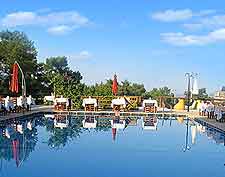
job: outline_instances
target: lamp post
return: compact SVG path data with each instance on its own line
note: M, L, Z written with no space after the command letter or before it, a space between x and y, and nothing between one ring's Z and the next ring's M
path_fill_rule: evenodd
M53 82L53 93L54 91L53 95L54 93L54 99L56 97L55 88L55 82ZM56 73L55 72L54 70L51 71L52 77L53 78L55 78L55 76L52 76Z
M183 152L185 152L191 149L192 148L188 145L189 143L188 144L189 132L189 118L187 118L186 129L185 143L185 147L183 148Z
M188 106L187 104L188 108L187 106L187 112L191 111L190 110L190 105L191 91L191 78L193 78L193 73L186 73L185 76L187 77L188 81L187 95L188 103L187 102Z
M26 82L24 74L22 69L17 61L15 61L15 64L17 64L19 69L21 73L22 79L22 96L26 97Z

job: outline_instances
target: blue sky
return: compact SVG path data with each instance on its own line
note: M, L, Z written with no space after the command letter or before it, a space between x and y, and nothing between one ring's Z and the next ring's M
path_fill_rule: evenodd
M23 31L28 35L30 39L34 40L39 52L38 56L39 61L44 61L46 57L62 55L68 56L70 67L75 70L79 70L82 74L86 83L91 84L112 78L113 74L117 72L119 80L127 79L131 81L145 84L148 89L166 85L174 89L178 93L182 93L186 86L185 76L185 72L195 72L199 73L199 87L207 87L210 94L224 85L225 65L225 9L224 11L225 2L221 0L199 0L195 2L188 0L172 0L168 1L162 0L136 0L131 1L127 0L97 0L93 1L83 0L68 0L64 1L42 0L34 1L22 0L6 1L0 0L1 4L0 19L0 29L18 30Z

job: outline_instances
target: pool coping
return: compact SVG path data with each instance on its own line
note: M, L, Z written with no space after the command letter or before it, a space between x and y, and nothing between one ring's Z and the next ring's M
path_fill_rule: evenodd
M225 133L225 127L224 125L224 128L222 128L217 125L215 125L215 123L209 121L208 119L204 118L195 118L194 120L199 123L203 125L204 126L208 126L206 127L212 128L220 132ZM220 123L222 124L224 123ZM225 122L224 124L225 125Z
M0 122L4 121L17 120L15 119L28 118L34 116L36 116L46 114L52 114L67 115L79 117L88 116L104 117L105 118L115 116L115 113L112 111L97 111L93 112L81 111L55 111L54 109L47 107L42 107L44 108L37 109L29 112L21 113L14 113L4 116L0 116ZM161 112L155 113L135 112L121 112L120 115L122 118L125 117L142 117L151 116L155 115L160 117L161 118L170 118L177 117L190 118L195 121L201 124L210 128L212 128L220 132L225 133L225 125L223 129L217 126L213 123L208 121L207 118L198 116L199 117L192 117L188 116L188 113L182 112Z

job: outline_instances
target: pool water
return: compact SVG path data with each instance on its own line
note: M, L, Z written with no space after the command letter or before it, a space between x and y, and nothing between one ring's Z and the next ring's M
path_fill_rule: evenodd
M113 177L117 176L138 177L196 177L221 177L225 176L225 137L224 133L202 125L191 120L180 117L178 118L166 118L146 117L130 118L128 117L116 119L97 117L80 117L57 115L40 115L30 118L25 118L17 120L5 122L1 122L0 129L0 177L66 177L70 176L85 177Z

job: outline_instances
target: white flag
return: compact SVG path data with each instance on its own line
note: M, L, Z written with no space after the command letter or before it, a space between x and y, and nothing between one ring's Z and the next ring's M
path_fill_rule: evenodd
M192 94L197 95L199 94L198 83L197 82L197 78L194 78L192 92Z

